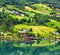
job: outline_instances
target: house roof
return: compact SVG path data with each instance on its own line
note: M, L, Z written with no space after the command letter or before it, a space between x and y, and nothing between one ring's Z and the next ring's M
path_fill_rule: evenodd
M14 14L20 14L16 11L10 11L7 13Z
M23 31L19 31L19 33L23 33L23 34L27 32Z

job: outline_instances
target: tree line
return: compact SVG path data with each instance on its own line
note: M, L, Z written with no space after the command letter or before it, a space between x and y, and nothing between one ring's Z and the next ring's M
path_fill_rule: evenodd
M28 5L34 3L41 3L46 4L50 4L50 7L59 8L60 8L60 0L0 0L0 2L4 2L2 3L6 4L19 5L19 6L22 5L20 6Z

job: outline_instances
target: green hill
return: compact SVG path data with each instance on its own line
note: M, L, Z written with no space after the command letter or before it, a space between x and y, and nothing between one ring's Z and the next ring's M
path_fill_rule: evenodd
M57 20L57 18L53 16L53 19L50 13L54 12L54 11L57 13L59 13L55 11L54 9L48 6L48 4L38 4L36 3L36 4L26 5L22 9L21 8L14 5L10 5L10 4L3 6L0 8L0 12L1 14L0 14L0 20L1 22L0 23L2 23L1 27L0 28L1 28L1 30L7 31L8 30L10 31L11 30L12 24L14 26L14 32L16 30L16 27L17 29L21 29L24 28L24 27L28 29L30 28L33 28L33 31L34 33L42 33L42 34L45 34L46 33L48 34L49 32L56 32L57 29L56 27L59 27L60 22L59 21L56 21ZM15 15L15 14L9 14L9 12L14 11L19 13L19 15ZM4 29L2 29L2 26ZM8 27L7 30L6 27ZM5 10L3 11L3 9ZM2 13L4 13L3 15ZM23 14L23 16L21 14ZM56 18L55 20L54 18ZM54 25L52 25L53 23ZM2 17L2 16L4 16ZM56 24L58 24L56 25ZM54 23L55 23L55 24ZM22 25L23 24L23 25ZM18 27L18 28L17 27ZM48 31L49 30L49 31Z
M33 33L38 34L36 33L40 33L42 36L42 34L46 36L46 34L49 34L51 32L55 32L56 30L57 29L50 28L42 25L38 26L31 26L22 24L18 25L20 24L14 26L14 31L18 31L24 28L28 29L28 31L31 27L33 29ZM48 30L49 30L49 31L48 32Z
M57 37L59 37L60 35L60 12L59 5L57 8L54 4L58 5L56 4L58 3L54 3L58 0L54 1L56 0L49 0L48 1L47 3L46 1L48 0L34 0L35 1L31 0L0 0L0 32L3 32L3 35L2 35L5 39L7 36L11 38L8 39L12 38L10 39L16 42L13 43L13 46L18 47L16 46L20 47L20 41L23 41L24 43L25 39L24 41L25 37L27 41L28 40L30 39L26 38L27 37L33 36L33 38L36 38L40 40L37 40L32 43L28 43L26 46L29 45L30 46L32 44L32 46L47 46L54 45L55 44L56 46ZM20 38L21 33L19 33L19 31L23 31L25 28L27 30L26 35L27 36L23 36L22 35L23 39ZM50 4L49 1L51 2ZM4 44L6 45L5 42ZM0 35L1 37L1 33ZM4 39L3 40L4 42Z

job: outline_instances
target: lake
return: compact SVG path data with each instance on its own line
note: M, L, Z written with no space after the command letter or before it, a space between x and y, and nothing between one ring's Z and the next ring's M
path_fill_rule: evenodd
M60 55L60 49L54 50L49 50L50 46L49 48L45 47L31 47L33 46L27 47L15 47L11 46L11 44L0 43L0 55ZM53 48L52 46L51 48ZM55 49L55 46L54 47Z

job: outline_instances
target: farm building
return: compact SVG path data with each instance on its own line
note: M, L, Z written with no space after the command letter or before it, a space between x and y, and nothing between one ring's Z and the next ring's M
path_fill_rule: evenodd
M9 11L8 14L13 14L18 15L20 14L16 11Z

